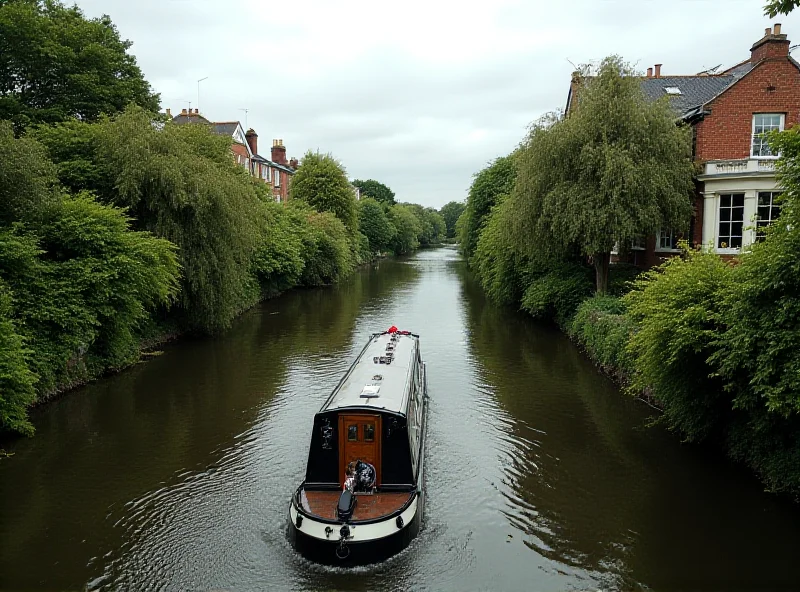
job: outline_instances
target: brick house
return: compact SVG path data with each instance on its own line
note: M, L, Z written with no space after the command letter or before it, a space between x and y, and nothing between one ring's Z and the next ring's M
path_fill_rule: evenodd
M199 110L183 109L181 113L172 118L173 122L179 124L199 123L209 125L214 133L232 138L231 151L237 164L241 165L253 176L264 181L271 186L275 200L280 203L286 203L288 196L288 189L293 175L298 165L298 161L293 158L287 162L286 155L286 150L281 140L274 140L270 160L258 154L258 136L252 128L245 132L240 122L236 121L224 122L213 122L199 114ZM171 117L171 112L167 108L167 115Z
M649 237L629 247L627 259L640 266L649 267L678 252L677 242L682 238L724 256L734 256L759 238L758 229L776 218L781 208L774 202L779 192L775 169L776 156L771 153L762 134L766 132L785 129L797 123L800 113L800 65L790 55L790 42L778 23L766 30L764 36L752 45L749 58L721 72L711 71L685 76L662 75L660 63L649 69L641 82L645 96L654 100L668 95L680 122L691 126L693 134L693 157L700 170L695 183L694 213L688 231L682 232L662 228L658 236ZM567 102L567 114L579 81L574 75Z

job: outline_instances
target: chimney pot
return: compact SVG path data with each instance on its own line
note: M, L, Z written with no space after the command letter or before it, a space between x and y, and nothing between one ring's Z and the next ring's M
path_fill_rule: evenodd
M288 164L286 157L286 150L281 139L273 139L273 146L271 152L271 160L276 163L284 166Z
M654 76L657 78L661 77L661 70L662 64L655 64L655 67Z
M765 28L765 37L767 37L771 35L771 31L772 32L770 27L766 27L768 28Z
M774 35L780 35L781 33L781 24L779 23L775 23L774 28Z
M171 110L170 108L166 108L166 112L167 116L171 118L172 117Z
M653 74L653 68L651 67L650 66L647 70L647 78L652 78Z
M186 115L187 113L187 109L185 108L183 108L181 112L182 115Z

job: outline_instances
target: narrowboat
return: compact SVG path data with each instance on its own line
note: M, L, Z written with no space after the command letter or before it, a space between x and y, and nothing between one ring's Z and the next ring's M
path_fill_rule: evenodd
M423 467L428 395L425 363L421 359L419 335L392 327L387 332L374 333L314 418L305 478L293 495L289 510L289 538L296 551L313 561L339 565L372 563L382 560L406 547L419 531L423 513Z

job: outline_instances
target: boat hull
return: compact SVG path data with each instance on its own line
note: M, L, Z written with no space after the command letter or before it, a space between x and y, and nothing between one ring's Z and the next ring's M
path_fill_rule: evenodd
M296 551L311 561L323 564L345 566L370 564L382 561L406 548L419 532L422 518L424 496L423 492L417 492L412 502L403 510L385 518L364 523L352 523L346 524L350 532L343 545L341 530L345 523L341 522L323 521L299 511L293 502L290 507L289 518L289 540ZM301 519L298 528L298 515Z

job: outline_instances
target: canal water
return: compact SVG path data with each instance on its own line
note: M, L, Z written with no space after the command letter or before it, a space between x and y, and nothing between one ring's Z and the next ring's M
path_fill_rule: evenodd
M715 452L684 445L661 428L646 427L652 410L620 394L559 332L489 304L453 249L440 249L375 264L335 288L290 292L243 315L223 337L174 343L152 360L64 397L34 414L37 436L5 445L14 456L0 460L0 590L244 590L784 590L799 588L800 508L763 492L756 480ZM419 332L429 374L430 405L426 468L427 501L423 531L407 550L380 565L349 570L317 566L294 554L285 537L289 498L303 475L313 416L371 333L394 325Z

